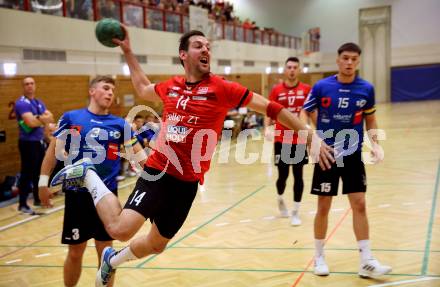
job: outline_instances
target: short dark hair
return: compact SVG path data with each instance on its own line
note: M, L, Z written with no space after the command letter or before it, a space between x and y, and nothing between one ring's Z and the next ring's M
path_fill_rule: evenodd
M206 37L204 33L198 30L192 30L190 31L185 33L180 37L179 44L179 54L181 50L186 51L188 51L189 43L189 39L193 36L201 36ZM180 61L183 67L183 62L181 59Z
M109 83L115 85L115 81L111 76L105 75L99 75L92 79L89 84L89 88L90 88L94 86L98 83L100 82Z
M285 65L286 64L291 61L294 62L298 63L299 65L300 61L297 57L290 57L285 61Z
M349 52L357 52L360 56L362 51L361 49L357 44L350 42L346 43L345 43L339 47L338 51L337 49L338 55L340 55L344 52L348 51Z
M134 120L140 119L144 119L145 118L141 115L136 115L134 118Z

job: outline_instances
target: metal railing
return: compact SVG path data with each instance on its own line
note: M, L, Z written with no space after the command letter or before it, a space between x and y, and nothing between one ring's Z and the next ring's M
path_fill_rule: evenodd
M98 21L102 18L114 18L129 26L178 33L186 33L189 29L189 15L184 13L176 12L148 6L140 2L123 0L0 0L0 7L10 8L39 13L94 21ZM212 30L214 39L222 39L263 45L267 45L302 50L302 38L283 34L270 30L251 29L229 23L210 20ZM314 43L314 46L320 46Z

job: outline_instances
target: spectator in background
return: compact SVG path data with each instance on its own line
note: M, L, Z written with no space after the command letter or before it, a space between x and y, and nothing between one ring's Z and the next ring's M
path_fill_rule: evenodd
M119 20L119 17L117 13L116 12L116 6L113 0L103 0L105 1L101 1L100 11L99 12L102 18L111 18Z
M124 6L124 10L125 16L124 20L126 25L133 26L141 28L143 27L143 8L139 5L143 4L141 0L132 0L131 2L134 4L140 4L138 5L132 5L128 3Z
M24 213L33 213L33 210L28 206L27 201L28 194L32 191L34 198L34 206L41 206L38 194L38 183L40 171L40 167L45 154L44 135L44 126L53 122L53 116L41 100L35 98L36 87L35 80L31 77L25 77L23 80L23 95L15 102L15 111L17 118L19 129L19 149L21 161L21 173L18 186L19 188L19 201L18 210Z
M90 20L91 18L92 9L91 0L70 0L66 2L67 6L68 15L72 18L74 18Z

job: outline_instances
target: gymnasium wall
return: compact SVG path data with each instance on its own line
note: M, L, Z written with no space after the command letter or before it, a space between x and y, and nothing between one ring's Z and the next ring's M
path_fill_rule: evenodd
M402 66L440 63L440 34L437 29L440 25L440 1L436 0L334 0L275 0L271 1L259 0L228 0L233 3L237 15L244 19L248 17L270 27L274 27L282 32L295 35L301 35L311 27L320 27L321 31L320 47L323 55L320 71L336 70L335 62L336 50L342 43L351 41L358 42L358 26L359 9L380 6L391 6L391 41L392 53L391 66Z

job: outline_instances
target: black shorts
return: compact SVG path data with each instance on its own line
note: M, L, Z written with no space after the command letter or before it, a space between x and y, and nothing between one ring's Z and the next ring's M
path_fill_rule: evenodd
M99 241L110 241L114 239L106 232L105 228L96 211L93 200L89 192L83 191L67 191L65 194L65 208L62 237L62 243L73 245L82 243L92 238ZM117 195L117 190L112 192Z
M296 164L299 165L303 165L308 164L308 155L307 150L305 144L288 144L277 142L274 143L274 157L275 155L274 162L277 166L280 162L288 165L292 165Z
M143 215L145 219L149 219L156 224L161 235L166 238L171 239L179 230L185 221L197 192L198 185L198 181L191 182L179 180L177 178L165 173L161 178L155 181L148 181L140 177L137 182L134 190L127 200L124 209L132 209ZM158 175L160 171L145 166L144 170L149 174Z
M337 167L336 163L332 165L332 169L323 171L319 165L315 163L311 193L316 195L329 196L336 196L338 193L339 178L341 178L343 183L343 194L347 194L357 192L366 192L367 187L366 182L366 176L364 163L362 161L361 156L361 152L357 152L353 154L346 156L343 159L344 167Z

